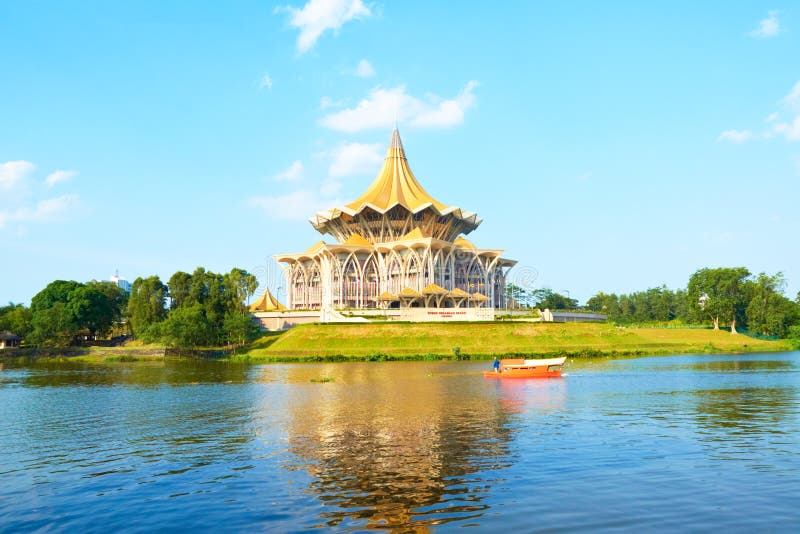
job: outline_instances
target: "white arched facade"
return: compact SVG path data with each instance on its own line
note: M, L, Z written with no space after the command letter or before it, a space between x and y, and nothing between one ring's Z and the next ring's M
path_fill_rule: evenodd
M310 254L290 255L278 257L285 265L286 282L289 289L287 307L291 309L372 309L404 304L402 299L388 300L410 290L421 295L413 304L431 307L505 307L505 294L506 274L515 263L500 257L500 251L475 249L444 242L433 243L427 240L378 246L321 245ZM433 284L449 293L422 294Z

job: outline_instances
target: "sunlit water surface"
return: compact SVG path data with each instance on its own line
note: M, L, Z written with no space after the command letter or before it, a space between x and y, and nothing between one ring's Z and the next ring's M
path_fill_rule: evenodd
M480 531L666 530L791 531L800 528L800 352L775 354L686 356L568 362L566 379L507 381L484 379L481 373L491 362L362 363L244 366L208 362L140 363L97 366L76 364L22 365L0 363L0 531L135 531L199 529L209 531L392 530L421 532L472 527Z

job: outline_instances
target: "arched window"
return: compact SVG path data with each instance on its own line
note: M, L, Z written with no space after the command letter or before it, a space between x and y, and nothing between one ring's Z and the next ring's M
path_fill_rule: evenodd
M342 271L342 278L341 285L342 289L341 300L342 306L346 308L354 308L358 307L360 294L361 276L357 258L353 253L345 261Z
M362 307L369 308L374 308L378 307L378 303L377 299L380 292L379 274L377 262L374 255L370 255L366 260L364 267L362 282Z

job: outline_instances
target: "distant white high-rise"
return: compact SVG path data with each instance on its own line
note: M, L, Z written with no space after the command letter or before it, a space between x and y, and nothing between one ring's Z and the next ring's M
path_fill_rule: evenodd
M115 284L122 289L128 293L130 293L132 288L131 284L128 280L123 277L119 276L118 270L114 275L110 276L110 282Z

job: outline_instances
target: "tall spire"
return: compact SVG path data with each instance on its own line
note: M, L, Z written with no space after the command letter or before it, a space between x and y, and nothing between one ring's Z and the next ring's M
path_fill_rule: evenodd
M400 150L402 154L397 154L402 157L405 157L404 151L402 143L398 129L396 123L394 128L389 146L389 151L394 150ZM395 154L388 154L387 152L387 156Z
M356 200L346 205L349 209L357 211L367 204L376 209L384 211L396 204L402 205L412 212L430 204L440 212L445 212L449 207L433 199L421 186L412 172L408 164L398 129L394 128L383 166L368 189Z

